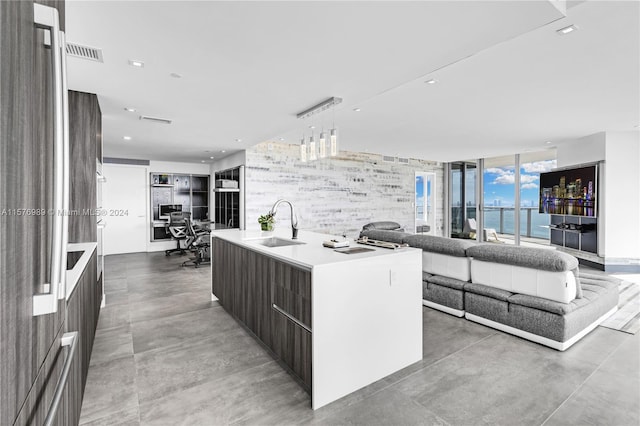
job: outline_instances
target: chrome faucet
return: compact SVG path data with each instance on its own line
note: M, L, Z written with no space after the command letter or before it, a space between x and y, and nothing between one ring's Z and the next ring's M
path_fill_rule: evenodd
M270 211L270 214L275 217L278 206L282 203L286 203L290 206L291 214L291 219L292 235L293 233L292 239L297 239L298 229L298 220L295 211L294 207L290 201L284 199L280 199L274 204Z

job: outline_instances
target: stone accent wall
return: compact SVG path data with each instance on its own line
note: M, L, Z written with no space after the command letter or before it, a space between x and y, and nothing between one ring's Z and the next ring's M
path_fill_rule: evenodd
M245 174L246 220L246 229L258 229L257 217L268 212L276 200L283 198L292 202L296 208L301 229L336 235L346 234L350 238L356 237L363 225L371 221L390 220L400 223L409 233L414 231L415 171L436 172L436 235L442 235L443 193L443 163L413 159L407 164L384 162L381 155L343 151L336 157L322 159L312 162L302 163L299 159L299 146L273 142L265 142L247 150ZM276 228L289 227L290 219L288 206L282 204L277 213Z

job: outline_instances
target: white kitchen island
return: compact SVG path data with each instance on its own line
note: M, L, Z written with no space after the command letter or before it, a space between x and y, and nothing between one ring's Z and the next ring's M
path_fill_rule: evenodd
M211 232L212 293L229 312L242 322L280 358L310 391L312 408L317 409L422 359L422 283L421 250L412 248L389 249L364 246L351 241L351 247L368 248L373 250L355 254L344 254L322 246L322 242L334 238L330 235L301 231L296 242L304 244L269 247L262 244L291 244L291 230L279 230L269 234L255 231L223 230ZM264 240L273 236L280 239Z

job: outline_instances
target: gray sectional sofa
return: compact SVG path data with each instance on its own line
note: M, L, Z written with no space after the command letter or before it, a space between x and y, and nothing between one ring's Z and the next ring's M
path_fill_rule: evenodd
M566 350L617 310L618 300L618 284L614 279L584 274L580 277L577 258L564 253L550 249L521 247L491 243L478 244L474 241L413 234L373 226L369 226L360 233L370 239L404 243L423 250L423 305L501 330L561 351Z

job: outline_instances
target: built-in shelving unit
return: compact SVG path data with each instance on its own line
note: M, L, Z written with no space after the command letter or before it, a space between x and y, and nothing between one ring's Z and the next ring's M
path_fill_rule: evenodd
M215 182L220 184L220 181L231 181L236 182L236 187L231 188L227 187L219 187L214 183L213 193L214 197L214 218L215 222L226 226L230 228L237 228L244 229L244 165L234 168L221 171L215 173Z
M573 249L598 254L597 219L595 218L563 215L551 215L551 222L549 226L551 236L550 240L552 244Z
M152 218L151 241L166 240L171 238L167 225L167 221L160 218L159 206L166 204L178 204L182 206L182 211L189 211L193 221L209 221L209 175L159 173L150 173L150 183L151 189L150 194Z

